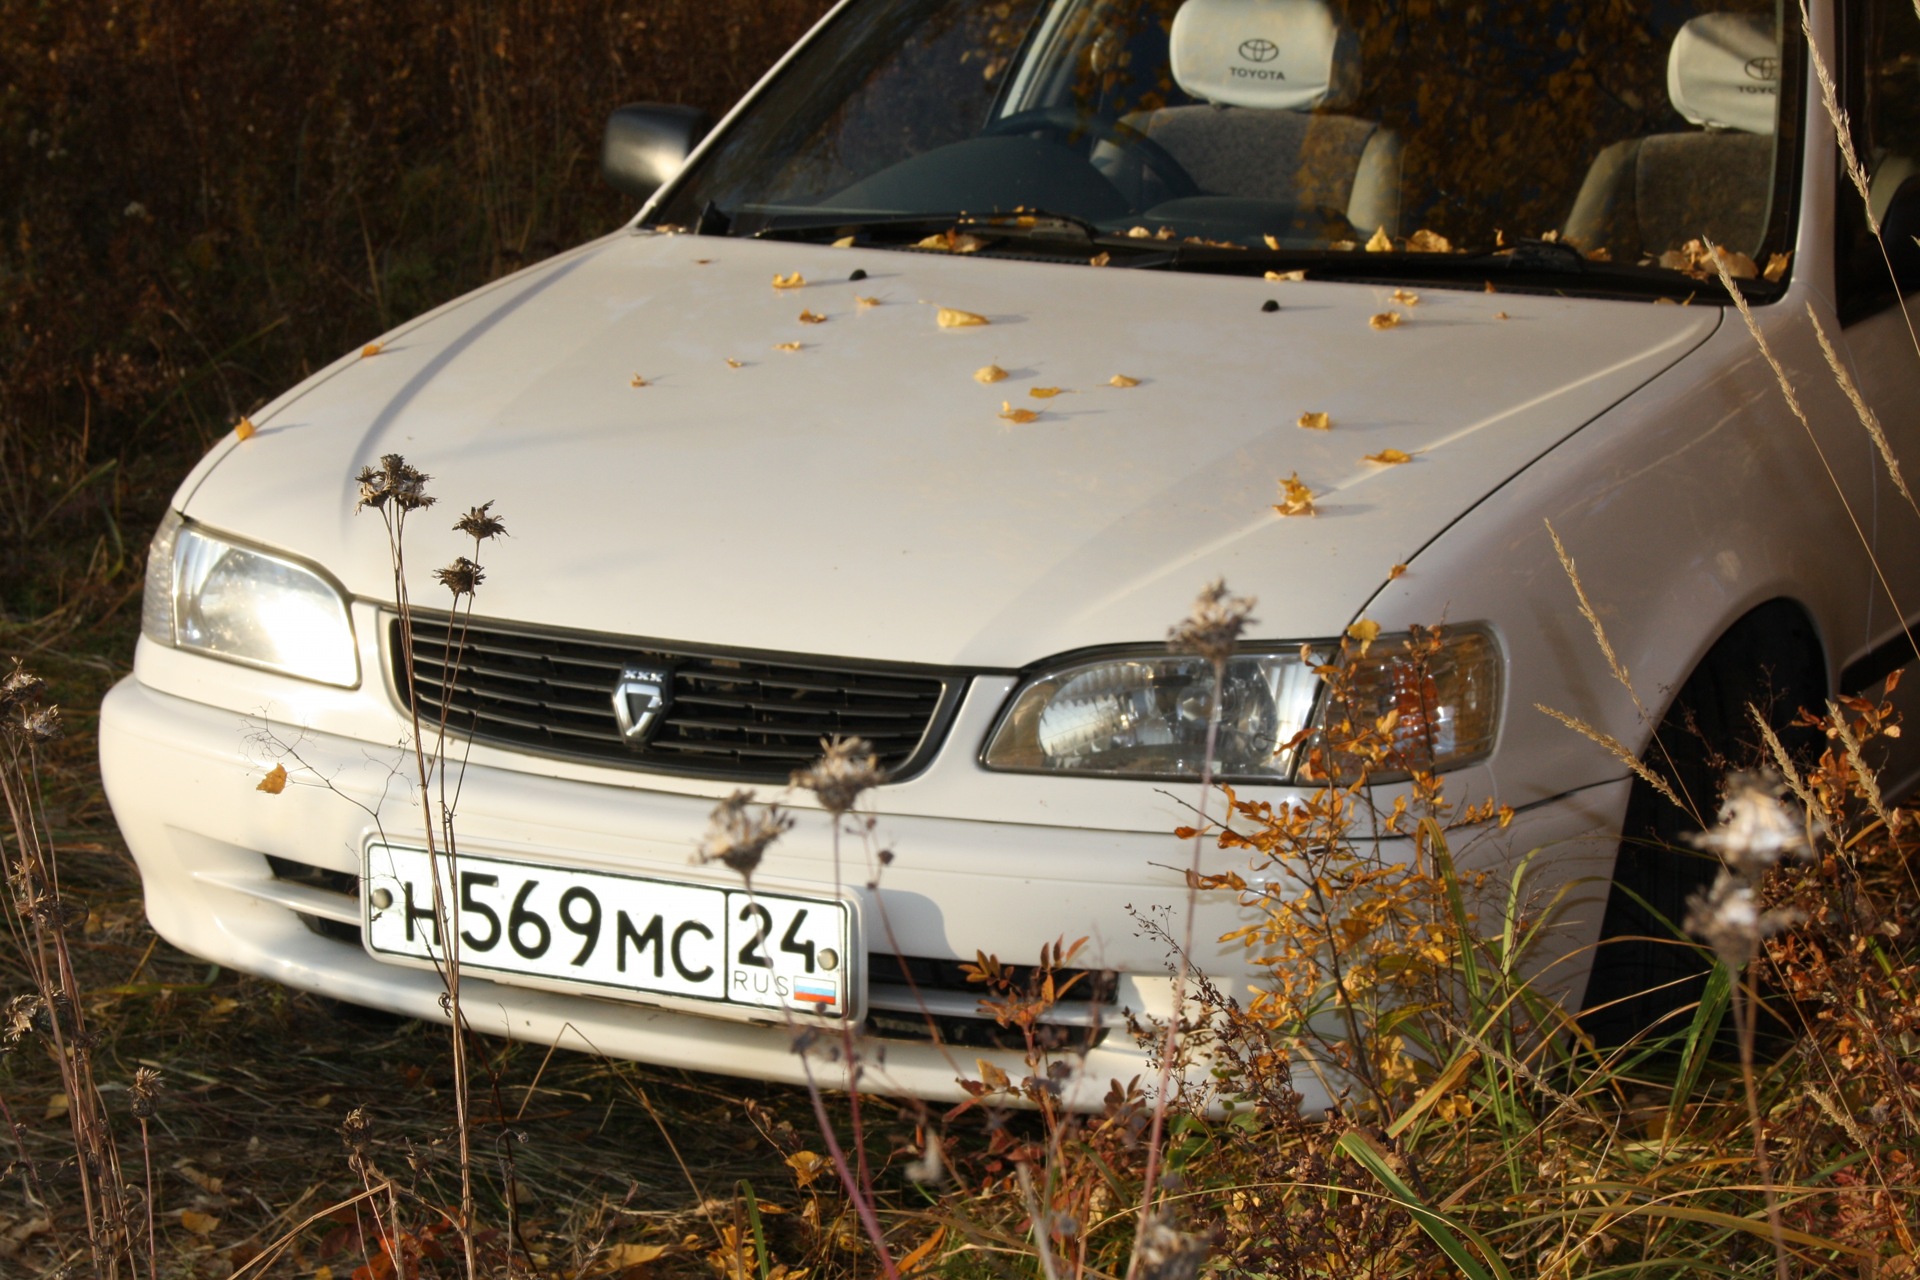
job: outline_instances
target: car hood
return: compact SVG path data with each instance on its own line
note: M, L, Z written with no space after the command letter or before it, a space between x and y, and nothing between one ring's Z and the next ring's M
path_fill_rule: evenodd
M1261 632L1276 639L1329 635L1346 626L1391 571L1524 466L1677 360L1714 330L1719 309L1430 289L1416 301L1386 285L1292 282L622 231L500 282L389 334L376 354L345 358L257 417L257 432L207 460L184 505L192 518L320 562L358 596L390 596L387 540L378 514L356 511L355 472L391 452L430 474L438 505L409 519L407 554L416 604L446 602L428 571L474 549L449 527L467 506L491 500L511 535L486 547L477 614L653 639L1003 669L1083 646L1160 640L1211 577L1261 598ZM1315 494L1312 516L1276 515L1279 480L1295 474ZM987 325L941 327L941 307L977 313ZM1327 413L1330 430L1302 429L1303 413ZM975 377L988 364L1008 375L988 385ZM1039 415L1012 422L1002 403Z

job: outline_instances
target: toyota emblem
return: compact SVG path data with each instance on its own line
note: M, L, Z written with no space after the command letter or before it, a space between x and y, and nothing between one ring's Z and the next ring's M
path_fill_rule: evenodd
M1272 61L1278 57L1280 52L1279 46L1275 42L1262 38L1252 38L1241 42L1238 50L1241 57L1247 61L1255 63L1264 63Z

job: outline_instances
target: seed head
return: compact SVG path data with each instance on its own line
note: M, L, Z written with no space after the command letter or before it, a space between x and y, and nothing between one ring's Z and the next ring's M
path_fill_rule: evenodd
M161 1072L141 1066L136 1072L128 1090L132 1114L139 1120L148 1120L155 1116L157 1096L161 1089Z
M752 790L737 790L712 811L709 828L699 846L697 860L701 862L720 861L749 880L773 841L793 826L793 820L774 805L754 806Z
M1734 872L1753 881L1784 858L1803 856L1808 850L1804 824L1797 822L1781 800L1782 779L1770 770L1731 775L1716 827L1689 838L1696 847L1716 854Z
M837 817L851 810L862 792L885 781L885 773L878 766L871 744L858 737L837 737L822 740L823 753L812 765L791 775L791 783L794 787L812 791L823 807Z
M1141 1232L1134 1274L1142 1280L1194 1280L1210 1252L1211 1242L1206 1235L1192 1235L1179 1231L1170 1212L1155 1209L1149 1216Z
M400 454L383 455L379 468L368 466L356 476L360 494L358 507L382 510L390 503L402 513L431 506L436 500L425 493L425 483L432 478L409 465Z
M59 709L56 705L33 710L23 710L20 717L20 728L24 737L31 742L43 742L50 741L60 736L62 730Z
M33 1031L44 1003L36 994L22 994L12 997L0 1012L0 1049L10 1050L16 1047L22 1039Z
M479 542L506 535L504 524L489 512L493 503L489 501L469 510L454 526L455 531L464 533Z
M1231 656L1242 631L1255 621L1249 614L1256 603L1255 598L1230 596L1223 579L1215 579L1199 593L1190 616L1171 629L1168 636L1168 646L1173 652L1197 654L1216 664L1222 663Z
M37 706L44 694L45 686L43 680L26 670L21 660L14 657L11 669L0 683L0 710L11 710L16 707L27 708Z
M485 577L482 567L462 555L451 564L434 572L434 577L451 591L456 601L461 595L472 596Z
M1728 969L1738 975L1755 956L1762 941L1800 922L1803 914L1793 909L1761 910L1753 887L1723 868L1707 891L1690 895L1685 926L1688 932L1708 943Z

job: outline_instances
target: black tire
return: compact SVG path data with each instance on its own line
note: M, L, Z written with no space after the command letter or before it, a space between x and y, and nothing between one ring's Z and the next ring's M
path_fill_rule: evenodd
M1702 825L1637 778L1631 789L1615 870L1581 1015L1582 1026L1604 1047L1621 1046L1650 1031L1654 1037L1685 1027L1686 1014L1701 997L1712 961L1683 931L1688 898L1711 882L1719 864L1687 841ZM1791 753L1811 745L1806 732L1788 728L1800 706L1822 706L1827 680L1818 637L1804 612L1787 601L1773 601L1748 614L1720 640L1677 694L1642 758L1710 823L1715 819L1726 769L1760 764L1759 735L1746 708L1757 705Z

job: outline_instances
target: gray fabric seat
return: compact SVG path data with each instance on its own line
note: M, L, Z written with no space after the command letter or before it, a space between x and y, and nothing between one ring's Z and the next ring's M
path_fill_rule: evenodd
M1401 163L1400 135L1376 122L1337 113L1356 98L1359 75L1357 43L1322 0L1188 0L1176 14L1170 39L1171 72L1181 89L1201 103L1132 114L1125 121L1170 152L1207 195L1267 201L1302 209L1325 208L1344 214L1362 233L1398 231ZM1130 169L1120 149L1104 146L1094 159L1123 190L1131 190L1142 204L1153 202L1153 174Z
M1593 160L1562 233L1565 239L1589 251L1604 249L1619 262L1656 258L1700 237L1752 255L1765 239L1773 189L1774 113L1777 100L1778 44L1771 23L1744 15L1708 13L1685 24L1669 54L1668 93L1677 112L1700 129L1629 139L1609 145Z

